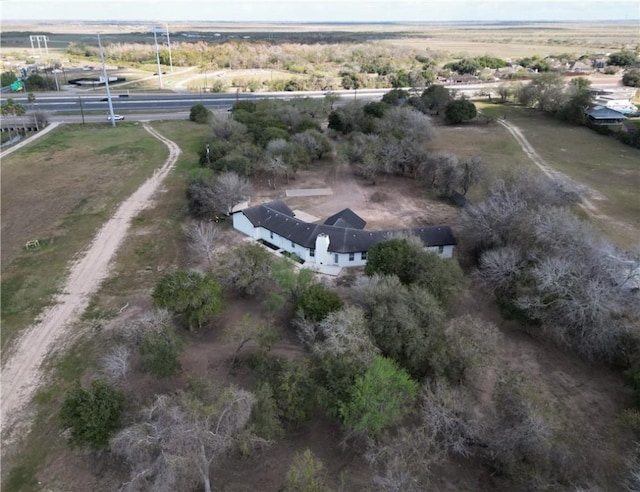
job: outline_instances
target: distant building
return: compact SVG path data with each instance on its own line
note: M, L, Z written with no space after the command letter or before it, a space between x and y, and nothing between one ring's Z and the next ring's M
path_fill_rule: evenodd
M622 123L627 117L623 114L617 111L601 106L596 106L586 111L585 110L585 115L590 122L597 125L621 125Z

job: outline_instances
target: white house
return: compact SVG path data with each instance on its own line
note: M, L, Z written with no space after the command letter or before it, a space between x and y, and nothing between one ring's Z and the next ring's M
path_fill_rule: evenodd
M233 213L233 225L235 229L256 240L260 240L270 247L297 255L306 263L311 265L344 267L361 266L366 265L368 249L385 240L402 235L414 235L420 237L426 249L437 252L443 257L452 257L456 241L450 227L446 225L406 229L379 231L364 231L365 221L348 208L328 218L323 224L311 224L295 218L294 212L282 201L274 201L247 208Z

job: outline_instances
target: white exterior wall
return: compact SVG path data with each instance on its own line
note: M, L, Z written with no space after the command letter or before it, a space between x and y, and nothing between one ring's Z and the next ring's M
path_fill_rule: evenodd
M366 260L361 260L361 252L353 253L354 257L353 261L349 261L350 253L338 253L338 265L342 267L351 267L362 266L366 265ZM334 258L335 253L330 252L332 264L335 264Z
M235 213L233 216L233 225L235 229L252 238L257 240L262 239L285 251L298 255L302 260L320 265L337 265L341 267L348 267L365 266L367 261L362 259L361 252L354 252L353 262L349 260L350 254L346 253L334 253L329 250L330 246L330 240L328 236L321 234L316 238L315 257L310 257L310 250L298 244L293 244L290 240L285 238L262 227L255 227L243 213ZM453 257L454 246L449 245L443 247L443 251L439 254L444 258L449 258ZM427 250L439 253L439 246L426 248ZM337 255L338 261L336 264L335 257Z
M454 246L450 245L449 245L441 247L443 248L442 252L440 252L440 248L439 246L427 247L425 249L432 252L439 253L441 257L446 258L452 258L453 254Z
M232 215L233 221L233 227L246 235L255 239L259 239L259 228L254 228L253 224L249 220L243 213L236 213Z
M333 257L328 251L330 244L330 238L325 234L320 234L316 237L315 246L314 258L309 258L319 265L330 265L335 264Z

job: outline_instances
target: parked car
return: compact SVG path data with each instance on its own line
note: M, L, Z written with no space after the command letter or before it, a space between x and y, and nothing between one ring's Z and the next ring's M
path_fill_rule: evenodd
M114 116L114 120L118 121L119 120L123 120L126 118L122 115L116 114ZM108 121L111 121L111 117L110 114L107 118Z

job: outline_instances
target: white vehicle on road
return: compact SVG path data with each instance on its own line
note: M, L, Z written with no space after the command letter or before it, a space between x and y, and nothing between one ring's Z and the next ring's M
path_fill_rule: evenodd
M119 121L119 120L123 120L126 118L122 115L116 114L114 116L114 120ZM110 114L107 118L108 121L111 121L111 117Z

